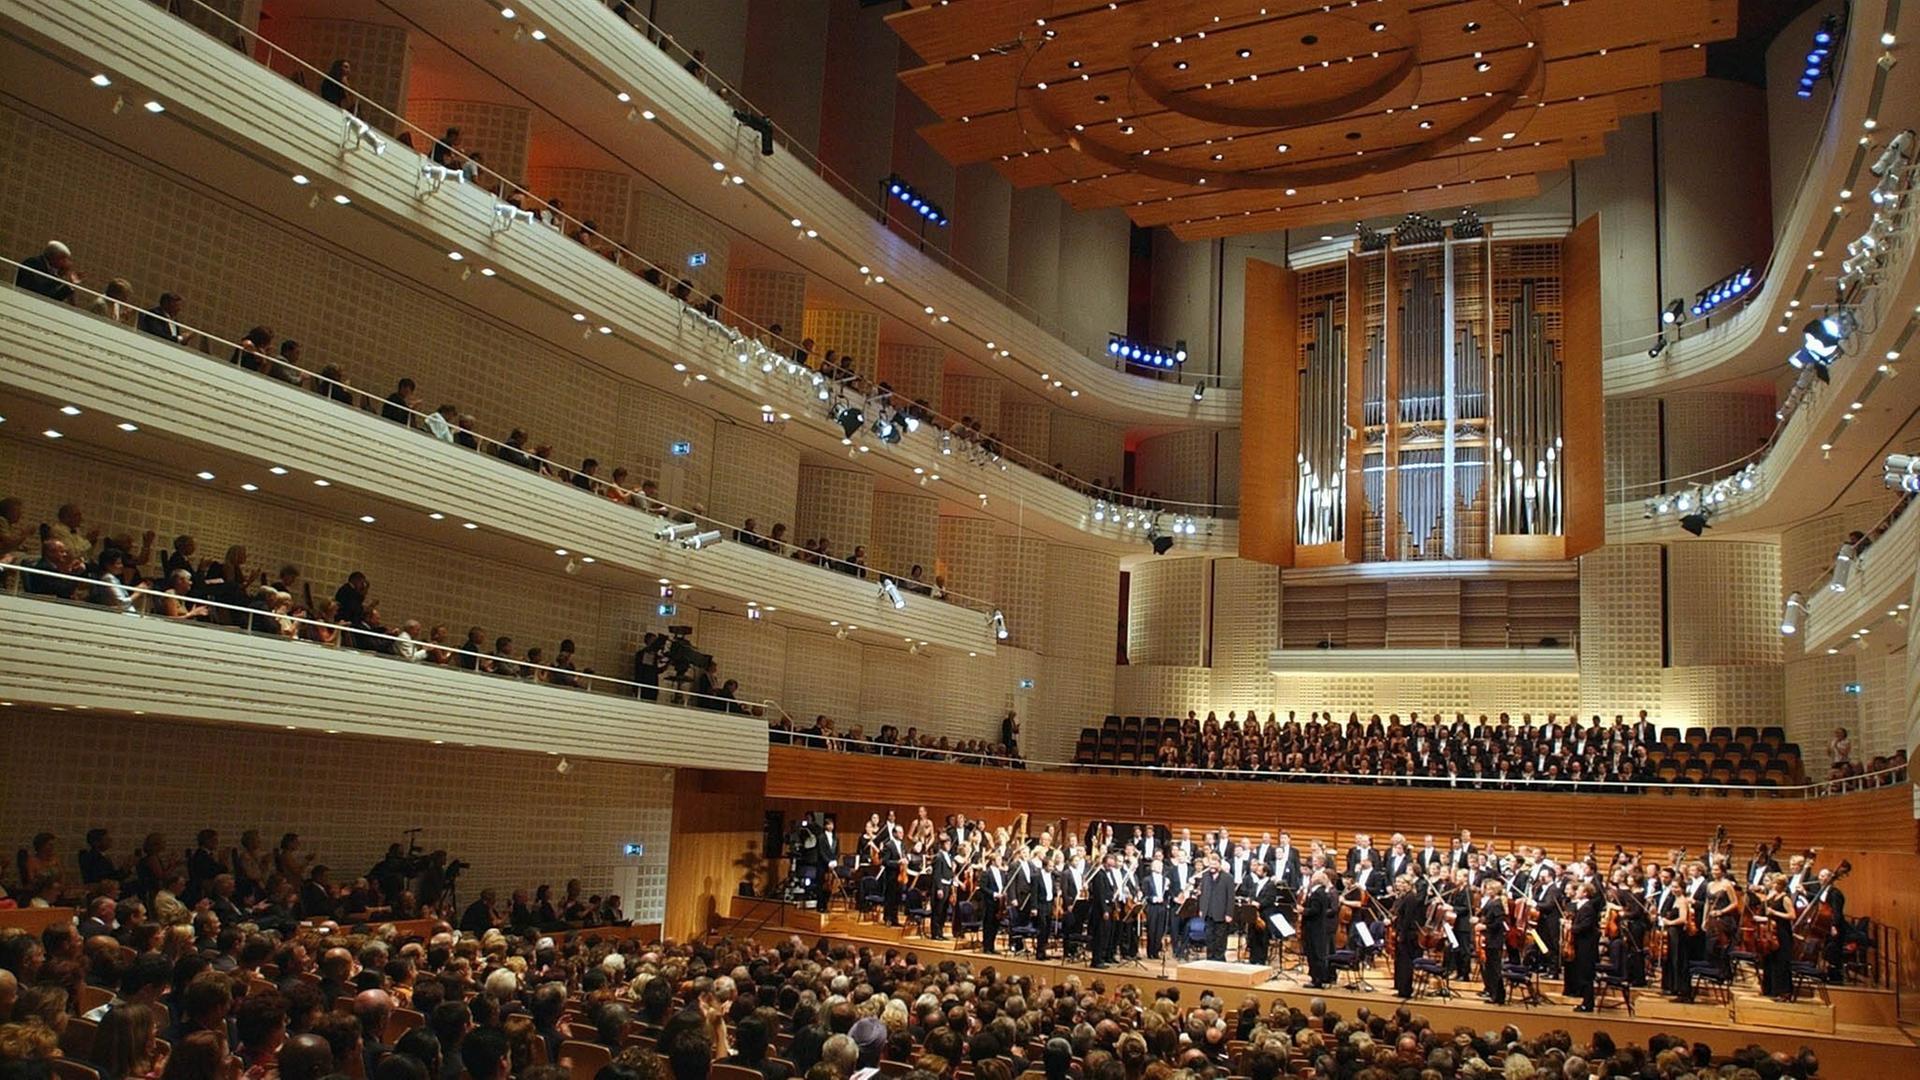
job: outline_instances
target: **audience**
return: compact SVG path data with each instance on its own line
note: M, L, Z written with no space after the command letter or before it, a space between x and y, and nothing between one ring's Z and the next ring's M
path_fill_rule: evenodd
M767 1080L871 1080L884 1065L907 1080L947 1080L963 1065L979 1080L1191 1080L1400 1077L1536 1080L1605 1076L1682 1080L1748 1076L1799 1080L1820 1075L1816 1054L1748 1046L1723 1055L1659 1032L1637 1045L1598 1031L1583 1041L1560 1029L1526 1037L1515 1023L1488 1030L1440 1028L1409 1004L1384 1013L1359 1004L1349 1016L1324 999L1233 1002L1207 990L1147 988L1065 975L1036 978L952 958L924 963L916 953L787 940L775 947L729 939L644 945L584 931L559 940L496 929L456 940L443 924L425 940L403 939L392 925L323 933L311 928L248 932L246 947L268 958L247 978L202 969L206 986L223 981L234 1006L227 1022L186 1032L165 1052L154 1034L174 1003L121 1001L109 1007L82 1058L106 1078L155 1077L159 1080L320 1079L333 1074L386 1080L564 1080L568 1022L587 1029L612 1058L599 1080L706 1080L716 1062L753 1070ZM34 935L0 932L0 1013L0 1061L13 1077L40 1076L61 1050L67 991L52 981ZM331 1009L312 984L314 954L335 957L357 987L351 1015ZM424 1026L395 1037L386 1003L399 987L394 970L409 973Z

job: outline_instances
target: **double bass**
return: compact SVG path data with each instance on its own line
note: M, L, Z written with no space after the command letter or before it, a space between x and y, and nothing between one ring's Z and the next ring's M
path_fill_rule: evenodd
M1814 901L1797 917L1794 929L1796 940L1796 960L1805 963L1819 963L1826 942L1831 936L1834 928L1836 912L1826 892L1852 871L1850 860L1843 860L1837 867Z

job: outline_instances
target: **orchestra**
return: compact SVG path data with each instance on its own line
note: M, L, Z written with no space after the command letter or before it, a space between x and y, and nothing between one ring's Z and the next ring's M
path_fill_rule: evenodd
M1730 979L1735 962L1750 963L1763 993L1785 1000L1794 996L1796 976L1839 981L1866 931L1847 921L1841 881L1849 866L1823 866L1812 849L1779 859L1781 839L1758 843L1744 865L1737 864L1723 827L1699 854L1671 850L1664 861L1617 846L1605 860L1593 844L1558 859L1537 845L1478 843L1466 829L1441 841L1427 833L1417 846L1395 832L1383 848L1362 832L1343 850L1313 838L1300 847L1285 828L1236 838L1225 826L1202 833L1155 824L1094 821L1075 831L1065 819L1031 830L1026 814L997 829L956 814L937 827L922 807L908 823L875 812L844 856L832 814L809 815L793 857L797 891L824 904L847 903L897 925L901 911L925 911L929 939L960 941L972 930L985 954L1031 946L1034 960L1085 960L1098 969L1144 956L1162 962L1200 957L1301 971L1313 990L1334 985L1336 953L1355 956L1361 970L1377 956L1391 965L1397 996L1414 997L1421 967L1448 980L1479 978L1483 1000L1504 1004L1510 979L1563 976L1564 995L1581 1011L1592 1011L1600 984L1657 988L1680 1002L1690 1001L1702 973Z

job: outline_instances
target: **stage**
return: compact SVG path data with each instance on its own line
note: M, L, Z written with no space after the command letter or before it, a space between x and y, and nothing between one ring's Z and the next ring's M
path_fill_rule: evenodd
M1729 1001L1672 1002L1654 989L1634 989L1630 1008L1615 991L1591 1014L1574 1012L1558 981L1541 978L1538 1003L1523 1003L1518 986L1509 985L1506 1006L1481 1001L1477 979L1459 981L1450 998L1422 994L1404 1003L1392 993L1392 968L1382 961L1363 974L1369 989L1339 985L1321 990L1309 990L1295 946L1276 956L1268 978L1249 984L1247 966L1231 963L1210 968L1198 953L1181 963L1170 956L1094 969L1085 960L1037 962L1022 953L985 954L971 943L927 940L908 927L895 928L839 910L826 914L777 900L736 896L712 929L721 934L749 934L764 944L797 935L810 945L816 937L852 946L912 951L924 965L954 959L1055 984L1073 976L1084 988L1098 982L1110 987L1130 982L1149 994L1166 987L1179 987L1183 1007L1193 1005L1202 990L1212 990L1232 1009L1251 996L1265 1010L1276 998L1303 1010L1311 997L1325 1000L1329 1010L1351 1018L1361 1006L1380 1014L1405 1006L1438 1028L1497 1029L1510 1023L1529 1035L1558 1028L1583 1041L1599 1029L1622 1041L1644 1042L1661 1032L1708 1044L1719 1055L1750 1044L1791 1052L1808 1045L1820 1056L1822 1076L1853 1077L1891 1068L1891 1075L1920 1075L1920 1045L1900 1025L1894 991L1860 987L1829 987L1822 1002L1776 1003L1760 994L1749 978L1736 981Z

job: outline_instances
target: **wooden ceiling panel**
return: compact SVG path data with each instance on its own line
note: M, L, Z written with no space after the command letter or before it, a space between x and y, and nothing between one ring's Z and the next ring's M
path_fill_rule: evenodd
M928 63L900 76L943 119L920 129L931 146L958 165L990 161L1017 186L1055 185L1074 208L1125 206L1141 222L1244 231L1341 206L1336 218L1354 217L1353 200L1386 199L1454 174L1484 185L1509 183L1506 173L1563 169L1568 159L1597 152L1622 115L1658 108L1660 83L1704 71L1704 43L1733 35L1737 0L1442 0L1372 0L1332 9L1298 0L952 0L915 6L888 21ZM1214 206L1248 223L1223 225ZM1298 188L1297 206L1280 192Z
M1413 211L1455 210L1470 205L1483 205L1497 201L1529 197L1541 191L1537 173L1506 178L1464 182L1438 189L1428 188L1406 193L1397 192L1347 203L1335 208L1316 206L1231 216L1225 219L1174 226L1171 231L1181 240L1186 241L1313 226L1337 221L1348 227L1353 220L1401 215ZM1329 228L1330 233L1337 234L1346 228Z

